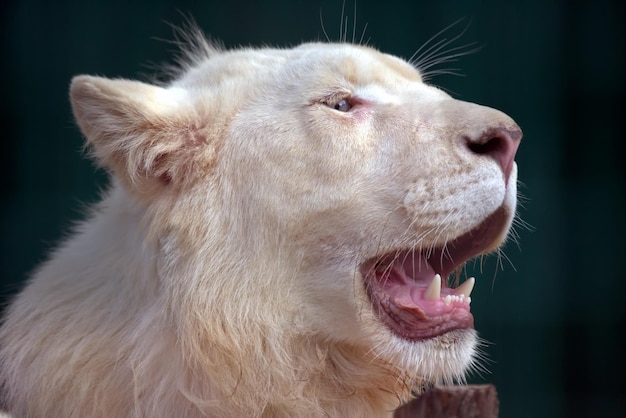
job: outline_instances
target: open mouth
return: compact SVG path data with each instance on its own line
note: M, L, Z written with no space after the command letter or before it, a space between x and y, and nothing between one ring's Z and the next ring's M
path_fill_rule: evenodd
M361 265L361 273L364 278L367 292L375 311L383 323L398 336L410 340L422 340L432 338L454 330L473 328L473 317L470 311L471 293L475 279L469 278L456 288L448 287L448 276L462 267L466 261L490 250L499 244L509 225L509 217L504 209L500 208L472 230L440 247L427 249L401 249L371 258Z

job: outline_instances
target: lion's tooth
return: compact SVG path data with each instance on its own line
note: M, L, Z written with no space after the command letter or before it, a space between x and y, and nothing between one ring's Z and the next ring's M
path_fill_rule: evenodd
M441 281L441 276L436 273L433 279L423 295L424 299L435 301L440 299Z
M467 297L469 297L473 289L475 283L475 279L474 277L470 277L462 284L455 289L455 293L464 295Z

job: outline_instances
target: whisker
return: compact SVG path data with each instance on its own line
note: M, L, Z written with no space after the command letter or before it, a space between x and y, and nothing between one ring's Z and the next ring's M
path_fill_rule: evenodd
M446 74L449 75L462 76L463 74L458 72L459 70L455 68L435 70L430 70L435 67L447 63L456 62L460 57L474 53L480 50L483 46L477 46L477 42L471 42L460 46L450 47L457 41L464 36L471 24L471 20L456 36L439 38L445 33L465 19L461 18L446 27L431 37L410 56L408 62L415 67L422 73L422 77L424 81L430 80L433 76Z
M517 272L517 269L512 261L506 254L503 250L501 250L499 255L505 260L506 260L514 271ZM501 264L503 271L504 269L504 263Z
M521 250L521 237L518 232L517 228L522 226L518 224L514 218L512 225L509 232L509 236L510 238L514 243L517 247L520 252Z
M343 0L342 4L341 13L340 25L339 42L341 43L345 43L346 39L345 38L344 22L345 10L345 1L347 0ZM346 18L346 28L347 26L347 16Z
M481 254L479 258L479 271L482 276L484 273L484 265L485 255Z
M441 46L437 51L433 51L433 53L425 57L420 61L415 63L415 66L424 71L434 65L450 62L457 62L459 57L471 54L480 50L483 46L478 46L472 49L466 49L475 46L478 42L473 42L446 50L438 51L451 43L449 42Z
M532 232L536 230L534 226L520 218L521 217L516 216L513 221L515 225L525 229Z
M426 78L427 80L431 78L432 76L441 75L451 75L463 77L466 75L462 73L460 68L445 68L443 69L439 69L431 71L426 74ZM422 79L424 79L424 75L423 74Z
M491 291L493 294L495 287L496 277L499 270L503 270L502 259L502 249L498 249L497 252L497 256L495 262L495 267L492 279Z
M330 37L329 37L324 24L322 11L320 8L320 22L322 30L323 33L326 39L326 42L331 42Z
M438 37L442 34L465 19L466 18L461 18L446 27L445 28L434 35L425 42L418 49L408 60L409 62L413 62L414 58L419 54L421 50Z
M451 53L459 50L458 54L460 54L464 48L468 48L475 45L475 42L461 46L448 49L444 49L457 40L462 35L459 35L450 40L445 38L433 45L418 58L409 62L419 69L423 69L430 63L434 61L441 62L437 60L447 59L452 60L459 56Z
M485 364L494 363L490 358L486 349L491 343L483 338L477 337L477 343L474 356L469 366L469 373L473 374L477 374L479 377L484 378L483 374L490 374L490 371Z
M472 54L483 48L480 46L475 48L456 54L450 56L432 57L426 62L421 63L419 67L417 67L422 74L422 78L425 80L429 80L432 79L433 75L437 75L436 70L427 70L430 68L446 63L457 62L459 57ZM464 76L464 74L460 73L450 73L453 75Z
M351 43L354 44L355 40L356 33L357 17L357 11L356 2L355 0L354 7L353 28L352 33L352 38Z
M364 36L365 36L368 25L368 22L366 22L363 29L358 45L364 45L363 42ZM370 38L368 38L368 40L365 44L366 46L369 42Z

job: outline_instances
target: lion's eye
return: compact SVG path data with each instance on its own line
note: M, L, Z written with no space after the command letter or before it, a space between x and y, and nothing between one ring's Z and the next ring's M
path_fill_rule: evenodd
M333 108L338 111L343 112L348 112L352 107L351 103L346 99L342 99L342 100L335 104Z

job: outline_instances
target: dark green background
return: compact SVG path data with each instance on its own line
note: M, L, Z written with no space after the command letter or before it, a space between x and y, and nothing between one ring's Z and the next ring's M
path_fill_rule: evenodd
M472 381L496 383L501 400L501 417L622 417L626 406L623 382L626 378L623 337L626 326L624 312L624 158L624 12L621 2L595 1L380 1L358 0L357 33L368 23L366 35L372 45L406 58L434 33L460 18L468 18L446 36L460 32L469 21L469 28L457 45L475 41L484 46L481 51L463 58L458 65L466 77L439 76L433 82L451 91L455 97L496 107L513 116L526 133L518 155L523 205L519 214L533 229L517 228L520 245L508 244L503 270L492 261L484 264L473 299L476 327L487 341L488 372L473 376ZM167 62L173 47L155 38L172 39L171 29L164 22L183 23L181 12L192 15L205 31L229 46L256 44L288 45L321 38L320 11L329 36L338 38L341 1L147 1L4 1L1 6L1 120L0 185L2 189L0 258L3 300L15 292L35 265L83 212L85 205L96 200L107 179L81 155L82 139L72 120L66 89L72 75L83 73L134 78L152 74L151 63ZM354 16L352 1L347 1L346 13L351 23Z

